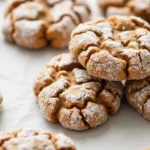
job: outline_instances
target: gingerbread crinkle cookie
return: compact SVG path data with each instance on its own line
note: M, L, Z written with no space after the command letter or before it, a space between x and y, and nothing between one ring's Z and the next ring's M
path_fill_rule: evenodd
M69 48L71 52L74 56L81 63L83 67L85 67L90 75L104 79L108 80L117 81L126 80L124 79L131 80L136 80L145 78L150 75L150 25L145 21L140 18L132 16L133 17L111 16L106 20L102 18L89 22L80 25L73 30Z
M76 150L76 148L74 144L69 138L64 135L60 133L53 135L52 136L50 132L45 132L36 130L28 129L19 129L21 130L7 131L0 132L0 150Z
M130 105L140 113L145 119L150 120L150 77L148 77L146 78L141 80L127 81L126 86L126 96L128 101Z
M53 47L56 48L62 48L68 46L69 41L71 32L78 24L86 21L89 20L90 12L89 7L86 3L82 3L82 1L74 0L60 0L56 1L50 0L13 0L9 2L5 15L3 30L3 32L7 40L15 43L18 45L28 48L36 49L41 48L49 44Z
M114 115L118 110L120 106L122 95L122 86L121 82L115 82L105 81L94 77L88 74L88 73L70 53L65 53L54 57L49 63L46 68L39 72L39 76L35 82L34 89L35 94L38 98L39 105L42 112L46 119L54 123L58 122L66 128L77 130L84 130L90 128L95 127L104 123L107 119L109 115Z

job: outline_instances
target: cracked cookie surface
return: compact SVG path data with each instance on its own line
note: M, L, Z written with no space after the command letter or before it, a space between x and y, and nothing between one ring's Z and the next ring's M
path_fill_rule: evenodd
M109 0L97 0L100 7L103 13L106 17L113 15L120 15L131 16L131 15L140 17L149 22L150 24L150 0L115 0L117 1Z
M104 123L107 119L109 115L115 114L118 110L120 106L122 95L122 86L121 82L115 82L105 81L94 77L88 74L88 73L79 63L72 55L71 53L66 53L53 57L45 68L40 72L38 77L36 81L35 80L34 91L35 95L38 96L38 100L40 108L43 113L44 117L51 122L58 122L66 128L77 130L84 130L90 128L95 127Z
M77 58L80 63L87 69L88 73L96 77L108 80L117 81L123 80L128 79L126 80L142 79L148 77L150 74L150 25L145 21L137 17L132 16L132 17L115 16L111 16L106 20L102 18L89 22L80 25L73 30L69 48L75 58Z
M129 104L141 114L142 116L148 120L150 120L150 77L148 77L146 78L141 80L133 81L127 81L126 86L126 96Z
M4 21L3 32L7 40L15 43L21 46L28 48L36 49L41 48L49 44L53 47L56 48L62 48L68 46L69 41L71 32L78 24L89 20L90 12L88 5L78 0L60 0L56 1L50 0L13 0L8 4L7 8Z
M71 139L60 133L56 134L52 136L50 132L45 132L36 130L28 129L19 129L21 130L7 131L0 132L0 150L76 150L76 148L74 144Z

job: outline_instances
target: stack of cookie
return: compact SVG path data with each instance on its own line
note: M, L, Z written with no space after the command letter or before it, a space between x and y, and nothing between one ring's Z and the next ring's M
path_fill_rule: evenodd
M149 43L150 35L150 25L143 20L137 17L131 17L111 16L106 20L102 18L79 25L76 29L73 30L69 47L71 53L62 54L54 57L44 69L40 73L35 83L34 90L36 96L37 94L40 108L46 119L52 122L59 122L66 128L77 130L83 130L103 124L107 120L108 116L114 115L119 109L123 93L123 87L121 83L122 80L127 80L127 98L132 107L138 110L139 113L143 115L146 119L150 119L149 103L150 89L149 82L150 84L150 79L146 77L150 76L150 47ZM139 81L132 81L137 80Z
M150 120L150 78L147 76L150 76L150 25L145 21L137 17L110 16L107 20L100 19L80 25L72 32L72 38L70 44L70 50L74 56L74 57L78 59L81 65L86 68L89 74L102 79L114 81L128 80L126 86L126 91L127 99L130 105L138 111L146 119Z

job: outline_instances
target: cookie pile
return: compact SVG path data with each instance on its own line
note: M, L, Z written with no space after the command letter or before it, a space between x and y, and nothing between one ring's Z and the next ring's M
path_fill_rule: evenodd
M15 43L18 45L28 48L36 49L41 48L49 44L53 47L56 48L62 48L68 46L69 41L71 32L78 24L89 20L90 12L89 6L84 2L84 3L80 0L55 0L57 1L51 0L12 0L9 4L6 11L3 30L5 36L7 40Z
M74 144L69 138L64 135L59 133L52 136L51 133L47 132L40 131L36 130L28 129L21 129L19 130L0 132L0 150L76 150L76 148Z
M99 5L103 13L106 17L113 15L131 16L136 16L140 17L145 20L149 22L150 24L150 0L114 0L116 1L110 0L96 0L98 1L98 5Z
M110 16L107 20L100 18L96 20L79 25L72 33L70 44L69 48L74 57L77 58L81 65L86 68L88 73L93 76L103 79L111 81L116 81L127 80L126 89L127 100L128 100L130 105L138 111L146 119L150 120L150 67L150 25L145 21L140 18L132 16L131 17L119 16Z

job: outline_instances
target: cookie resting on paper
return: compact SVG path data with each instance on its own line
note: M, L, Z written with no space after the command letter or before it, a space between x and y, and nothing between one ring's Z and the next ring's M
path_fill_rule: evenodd
M74 144L71 139L70 139L66 136L64 134L58 133L54 135L53 135L49 132L45 131L47 132L31 129L20 129L18 130L10 131L6 131L0 132L0 150L76 150L76 148Z
M150 77L148 77L146 78L141 80L127 81L126 86L126 96L129 104L141 114L145 119L150 120Z
M5 15L4 23L3 28L3 32L7 40L15 43L18 45L28 48L35 49L42 48L49 44L51 46L55 48L62 48L68 46L69 41L70 39L70 35L72 31L78 24L89 20L90 14L89 6L84 2L84 3L80 0L61 0L57 1L51 0L11 0L13 1L9 1Z
M114 115L118 110L120 106L122 95L122 90L123 88L121 82L111 82L102 80L94 77L88 74L88 73L70 53L65 53L59 55L52 58L48 65L40 72L38 77L35 82L34 89L35 95L38 96L38 102L41 110L46 119L50 121L55 123L59 122L61 124L66 128L77 130L84 130L90 128L96 127L104 123L107 119L109 115Z
M140 18L132 16L132 17L115 16L111 16L106 20L102 18L89 22L80 25L73 30L70 44L69 49L76 59L77 58L84 68L86 68L89 74L100 78L113 81L130 80L136 80L145 78L150 76L150 25L145 21Z

